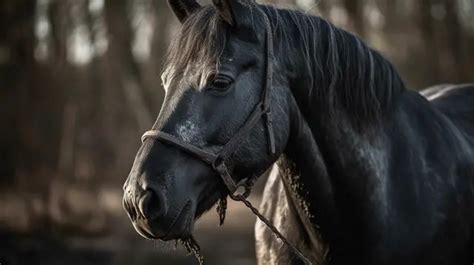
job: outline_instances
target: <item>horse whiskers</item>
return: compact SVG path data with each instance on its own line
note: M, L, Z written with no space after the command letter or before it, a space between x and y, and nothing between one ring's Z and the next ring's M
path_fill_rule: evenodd
M227 204L227 199L225 195L224 197L220 198L217 203L216 209L219 216L219 224L221 227L224 223L226 214Z
M193 236L190 236L190 237L177 240L176 243L176 244L179 242L185 247L189 254L193 254L197 260L200 265L203 265L204 263L204 258L201 254L200 251L200 247L196 240L195 240Z

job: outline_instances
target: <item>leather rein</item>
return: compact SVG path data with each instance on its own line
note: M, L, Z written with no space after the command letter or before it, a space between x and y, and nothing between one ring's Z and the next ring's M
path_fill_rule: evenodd
M144 133L141 139L143 143L148 138L157 140L175 147L194 156L212 167L218 174L227 188L229 197L235 201L241 201L264 223L268 226L277 237L281 240L306 264L313 264L304 255L279 232L277 228L252 205L247 199L250 194L255 178L245 178L237 182L233 179L229 172L226 162L237 150L241 144L248 136L255 125L262 119L265 123L268 142L268 151L270 155L275 155L276 151L275 140L270 107L270 99L273 77L273 67L272 60L274 56L274 52L272 28L270 21L266 13L260 9L258 9L263 15L266 28L266 64L264 84L260 102L256 106L243 125L237 132L223 147L219 152L213 153L184 141L172 135L162 131L152 129Z

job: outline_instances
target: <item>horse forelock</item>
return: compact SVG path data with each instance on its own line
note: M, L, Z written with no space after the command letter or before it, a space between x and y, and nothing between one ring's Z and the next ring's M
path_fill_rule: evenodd
M167 89L173 86L186 86L200 89L205 86L209 79L217 73L220 56L224 46L222 38L225 34L223 29L220 25L220 21L219 16L213 7L208 5L201 8L189 16L183 24L180 30L172 41L162 75L163 86Z

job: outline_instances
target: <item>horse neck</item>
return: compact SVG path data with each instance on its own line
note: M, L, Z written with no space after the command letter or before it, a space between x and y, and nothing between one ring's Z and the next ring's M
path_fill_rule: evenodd
M313 224L320 226L323 233L337 227L352 214L362 214L366 211L380 211L380 217L384 219L385 213L384 202L386 202L386 192L388 160L389 143L383 129L373 127L364 132L354 129L346 118L342 116L336 118L322 117L318 115L312 119L319 122L309 122L311 119L305 118L299 108L298 104L294 101L290 121L290 136L283 156L280 161L280 166L283 170L286 185L291 190ZM353 202L359 202L356 206Z
M404 90L404 85L390 63L355 37L333 26L320 18L308 17L308 21L316 24L311 28L318 30L313 32L299 31L294 38L286 39L283 46L280 42L280 54L293 54L288 58L283 58L279 65L288 76L292 98L290 102L290 136L281 166L288 169L287 179L290 187L299 197L302 204L309 203L303 206L314 223L320 224L324 237L324 230L330 230L352 214L362 214L366 211L379 211L382 219L386 214L383 202L386 202L386 179L388 142L382 120L387 119L395 105L398 97ZM354 201L360 202L354 207Z

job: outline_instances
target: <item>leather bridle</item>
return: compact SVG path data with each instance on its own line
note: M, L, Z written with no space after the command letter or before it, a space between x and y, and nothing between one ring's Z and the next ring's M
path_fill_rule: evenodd
M274 52L272 28L270 21L267 15L263 10L259 9L263 16L266 28L266 39L265 78L263 81L263 89L261 99L247 119L243 126L237 132L223 147L219 152L213 153L182 140L168 133L157 130L150 130L144 133L141 139L143 143L148 138L159 140L162 142L173 146L192 155L211 166L219 175L226 187L230 198L236 201L241 201L271 229L304 263L311 264L311 262L297 249L262 215L258 211L247 199L250 194L254 179L250 178L245 178L237 183L230 174L226 163L231 156L236 152L243 142L249 135L252 130L260 120L264 121L266 128L268 143L268 151L271 156L276 154L275 140L270 105L270 99L273 77L273 65L272 60L274 56ZM245 189L242 192L241 188Z
M266 36L266 57L265 62L266 66L265 73L265 79L263 83L263 89L260 101L255 107L244 124L237 132L223 147L218 153L211 153L203 149L182 140L168 133L157 130L151 130L144 133L142 137L142 142L148 138L152 138L174 146L184 151L193 155L209 165L218 173L229 192L229 196L234 200L237 190L242 187L245 188L244 196L250 194L250 186L245 184L250 179L245 179L237 183L230 175L226 163L231 156L237 151L243 141L247 138L251 131L262 118L265 122L268 141L268 151L273 156L276 152L275 142L270 105L270 99L273 76L273 68L272 59L274 55L273 44L273 37L269 20L266 14L264 16L267 31Z

